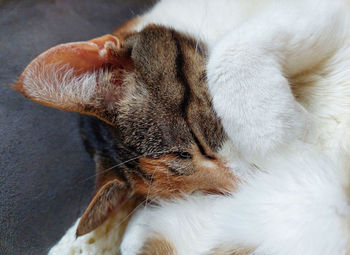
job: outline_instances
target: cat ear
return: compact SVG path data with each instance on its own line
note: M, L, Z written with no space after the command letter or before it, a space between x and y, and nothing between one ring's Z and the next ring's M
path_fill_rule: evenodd
M121 52L121 43L116 36L106 35L89 41L62 44L54 47L41 54L36 58L27 66L14 86L14 88L30 99L38 103L61 109L93 115L110 122L108 111L112 109L116 100L121 97L122 91L122 71L131 67L131 58L119 53Z
M121 206L132 196L132 193L127 185L123 183L118 180L112 180L103 185L99 190L90 203L88 207L79 222L76 233L76 237L86 234L90 232L99 226L108 218L110 214Z

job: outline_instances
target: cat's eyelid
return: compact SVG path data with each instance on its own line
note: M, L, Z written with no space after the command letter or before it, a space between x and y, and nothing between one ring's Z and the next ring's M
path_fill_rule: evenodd
M187 159L191 159L192 157L192 155L188 152L180 152L179 155L181 158Z

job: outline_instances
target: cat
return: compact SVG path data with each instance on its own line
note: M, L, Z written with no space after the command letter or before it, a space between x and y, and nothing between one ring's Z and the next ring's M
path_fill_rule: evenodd
M117 37L110 35L88 41L57 46L37 57L23 72L15 88L34 101L61 109L79 112L95 116L108 124L92 119L82 121L82 135L88 148L94 156L98 172L97 193L79 224L77 234L81 235L94 229L125 201L138 195L151 199L160 198L158 206L139 210L130 222L121 247L122 254L344 254L348 251L348 206L346 193L348 176L346 161L348 154L348 138L347 134L349 106L347 99L349 92L347 66L349 50L345 42L348 37L348 1L257 1L163 0L147 13L130 21L114 33ZM226 196L201 194L206 193L233 193ZM181 197L172 202L163 199L174 197ZM130 160L130 155L138 160Z
M122 254L156 254L151 249L167 249L166 254L349 254L349 171L348 166L349 148L348 127L349 104L347 100L349 93L349 72L346 67L349 62L349 1L233 1L162 1L140 20L136 30L149 23L161 24L192 35L207 45L209 53L207 67L208 88L213 99L213 106L220 119L229 139L218 155L229 151L228 164L234 173L246 172L239 178L241 182L231 196L192 196L173 202L160 202L160 206L150 206L138 212L130 223L121 247ZM242 164L241 160L255 164L258 170L253 172Z
M80 112L98 117L102 122L94 118L81 118L81 132L85 145L95 160L97 172L96 187L97 192L84 215L77 230L77 236L88 233L106 220L109 215L126 201L146 197L150 200L157 197L168 198L199 190L211 193L224 193L234 188L236 178L223 161L215 156L215 152L226 137L219 120L212 108L205 80L205 48L202 53L197 44L190 38L173 30L158 26L150 26L122 41L112 35L108 35L85 42L70 43L57 46L43 53L31 62L20 77L15 88L34 101L61 109Z

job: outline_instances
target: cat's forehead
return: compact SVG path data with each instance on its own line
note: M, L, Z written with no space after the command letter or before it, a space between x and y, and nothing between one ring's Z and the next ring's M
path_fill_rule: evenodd
M167 102L171 102L174 100L182 100L182 96L186 91L190 85L189 83L200 83L205 75L206 53L206 49L200 41L196 41L192 38L176 31L162 26L151 25L147 27L140 32L131 36L126 39L125 46L131 48L131 56L133 60L134 66L139 78L143 81L149 90L159 96L167 99Z
M202 44L187 36L170 29L158 26L149 26L139 33L129 36L125 42L125 46L130 52L133 62L134 70L125 76L124 85L128 90L127 95L118 104L118 117L117 125L129 145L143 153L155 151L162 149L166 151L189 151L194 144L198 143L212 151L218 150L225 137L221 124L212 107L210 95L208 91L205 72L206 56L206 49Z

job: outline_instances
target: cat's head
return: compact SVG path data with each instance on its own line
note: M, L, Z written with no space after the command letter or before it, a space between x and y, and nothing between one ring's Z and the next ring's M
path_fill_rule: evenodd
M235 178L225 166L223 161L218 155L218 151L226 139L222 126L212 107L210 95L207 88L205 71L207 51L201 43L173 30L154 25L147 27L140 32L131 34L122 40L111 35L107 35L90 41L64 44L56 46L40 55L29 64L20 77L14 88L33 101L56 108L95 116L109 124L109 135L111 144L116 144L115 151L116 162L123 162L120 166L113 167L98 184L97 192L82 220L78 234L87 233L103 222L112 210L116 209L124 201L134 194L140 194L150 198L175 196L196 191L219 192L230 190L234 186ZM123 163L135 159L129 164Z

